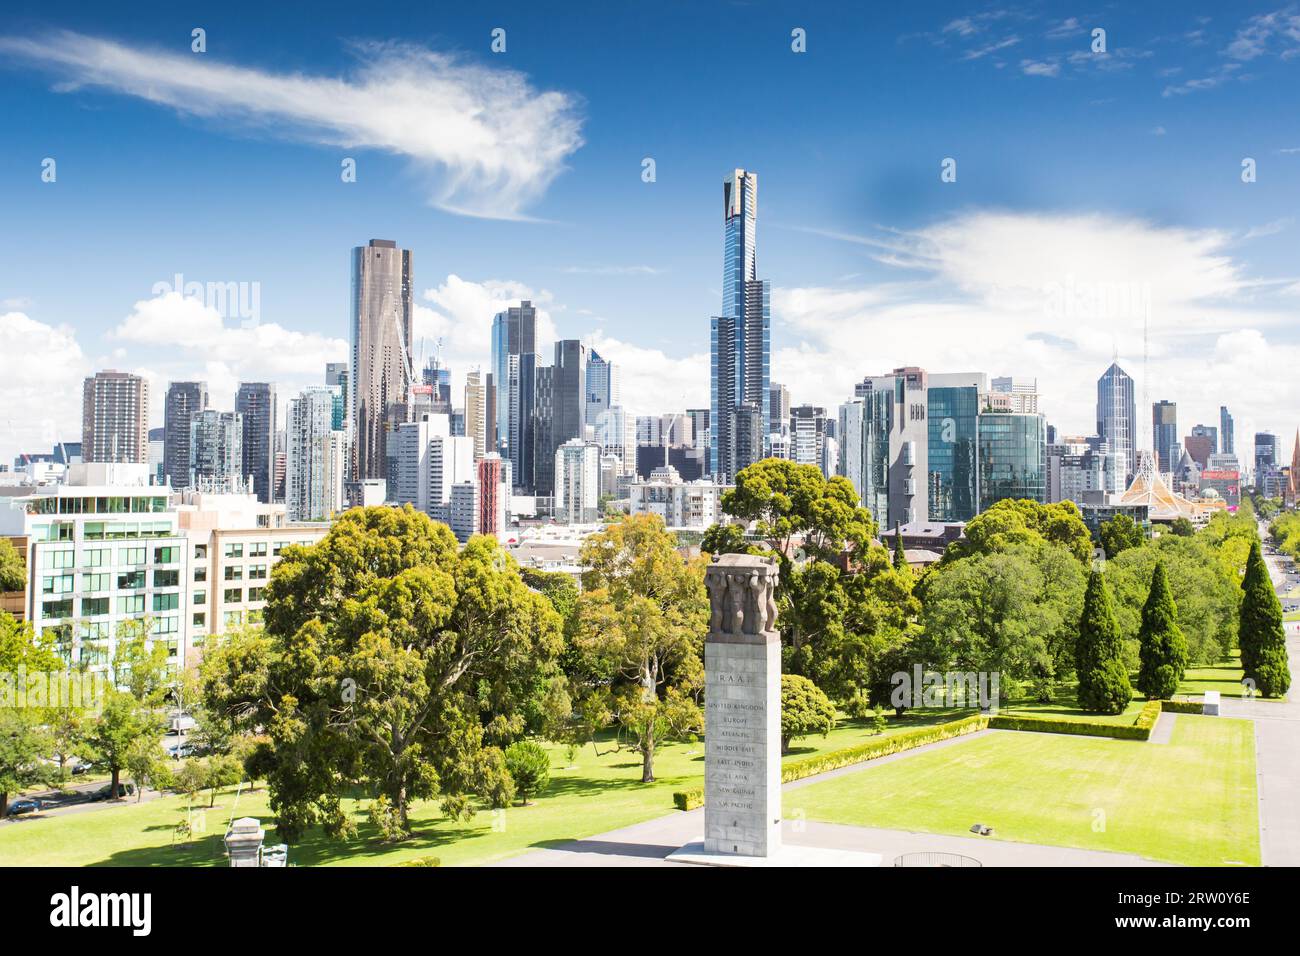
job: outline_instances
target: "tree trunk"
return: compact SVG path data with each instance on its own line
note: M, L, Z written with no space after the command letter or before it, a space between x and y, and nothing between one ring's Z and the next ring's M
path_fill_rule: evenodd
M3 819L7 813L9 801L9 794L6 790L5 792L0 792L0 819Z
M642 783L651 783L655 780L653 767L654 743L653 729L649 729L643 742L642 750L643 760Z
M120 772L120 767L114 766L111 769L110 800L115 800L119 799Z
M790 749L791 740L790 736L783 735L781 738L781 754L788 754Z
M409 834L409 821L408 810L407 789L404 782L398 786L397 799L397 807L400 825L403 835Z

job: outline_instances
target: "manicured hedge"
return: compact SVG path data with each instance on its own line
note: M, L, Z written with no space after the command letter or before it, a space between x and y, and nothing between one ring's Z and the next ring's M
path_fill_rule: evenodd
M1133 740L1148 740L1155 722L1161 711L1161 701L1147 701L1133 725L1126 725L1025 716L997 715L989 718L989 728L996 729L1104 737Z
M1180 700L1160 700L1161 711L1168 712L1190 714L1203 714L1203 702Z
M685 811L694 809L703 805L704 801L704 791L701 787L692 790L675 792L673 794L673 801L674 805L677 809Z
M436 857L419 857L395 864L395 866L402 867L440 867L440 858Z
M974 715L960 720L914 729L876 738L862 744L827 752L784 764L782 771L782 783L789 782L876 758L901 752L939 741L983 730L990 724L986 715Z

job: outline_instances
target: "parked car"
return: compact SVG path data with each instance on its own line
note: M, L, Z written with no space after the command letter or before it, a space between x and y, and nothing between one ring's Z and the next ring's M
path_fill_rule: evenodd
M39 812L43 807L42 800L35 798L22 799L11 802L8 807L7 815L13 817L25 814Z
M112 792L112 785L108 784L92 792L89 798L91 802L97 802L110 799ZM134 795L135 791L134 784L127 782L123 782L118 784L118 797L123 797Z
M72 775L81 775L85 774L91 770L93 765L88 762L81 762L72 766L71 771Z
M195 754L196 749L193 745L186 743L180 743L167 748L169 754L176 760L192 756Z
M168 733L174 735L184 734L194 729L198 725L193 717L187 713L181 712L172 717Z

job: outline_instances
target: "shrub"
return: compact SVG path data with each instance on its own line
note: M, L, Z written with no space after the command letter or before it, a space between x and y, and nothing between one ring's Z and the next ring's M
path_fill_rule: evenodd
M440 867L440 858L436 857L420 857L395 864L399 867Z
M505 761L506 767L514 781L516 789L522 803L527 804L529 797L539 795L549 785L550 758L546 750L535 741L525 740L510 745L505 752Z
M1143 707L1134 724L1129 725L1026 716L996 715L989 718L988 725L992 729L1104 737L1131 740L1147 740L1161 710L1161 701L1148 701Z
M693 790L673 792L673 804L678 810L687 811L701 807L704 802L704 791L701 787Z
M983 715L975 715L963 719L926 727L922 727L871 740L865 743L787 762L782 769L782 782L789 782L853 764L904 751L928 744L985 729L989 719Z
M1197 714L1203 714L1203 706L1202 702L1181 700L1161 700L1159 703L1162 711L1174 713Z
M791 674L784 674L781 678L781 752L785 753L789 751L791 741L799 737L816 733L826 736L835 724L835 709L827 695L808 678Z

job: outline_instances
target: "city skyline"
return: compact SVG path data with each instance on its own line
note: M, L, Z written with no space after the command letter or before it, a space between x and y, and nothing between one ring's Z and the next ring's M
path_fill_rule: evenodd
M482 22L454 14L430 36L430 24L329 19L338 37L405 38L396 51L303 44L293 60L309 77L336 77L357 96L380 97L375 62L404 63L416 84L452 78L478 94L508 75L520 110L571 121L566 139L528 141L540 150L535 173L516 162L500 172L509 209L469 208L435 186L456 180L453 160L421 157L358 131L347 148L320 136L275 137L238 117L246 105L213 94L204 123L169 88L142 98L136 85L184 54L184 69L241 68L258 89L270 89L282 66L247 32L212 18L206 60L189 53L190 24L169 13L131 36L110 35L89 8L69 16L82 41L49 32L38 11L15 19L0 43L13 62L1 100L19 120L4 132L0 195L16 226L0 251L16 268L0 282L0 327L15 347L0 360L7 398L0 461L77 437L76 382L100 369L119 368L148 378L155 426L170 381L207 381L215 410L229 410L239 381L275 381L282 405L348 354L346 250L382 235L415 252L412 325L416 354L432 355L439 339L459 397L468 370L488 370L491 317L527 298L538 307L538 354L561 338L578 338L623 369L623 403L631 414L660 414L708 405L708 342L701 323L724 302L717 274L716 181L731 168L757 169L764 177L764 276L772 282L772 379L790 387L794 403L837 407L860 379L904 366L1039 377L1047 420L1065 434L1091 431L1093 382L1115 352L1145 399L1176 401L1183 434L1228 404L1242 436L1269 429L1286 441L1297 396L1293 266L1294 222L1277 216L1300 196L1300 147L1265 123L1294 70L1293 40L1259 13L1205 11L1105 14L1111 54L1086 60L1089 23L1039 10L951 19L940 13L762 15L739 27L755 53L765 114L725 120L694 148L668 122L674 110L692 118L707 102L689 82L666 82L660 102L630 118L616 114L617 96L592 80L599 53L578 43L568 66L526 42L537 16L522 9L501 14L511 39L506 54L492 55ZM907 78L884 102L867 98L853 131L839 123L851 103L834 79L860 63ZM696 79L716 13L675 10L689 24L675 55ZM122 203L142 201L148 187L191 198L175 207L145 204L168 243L144 243ZM175 292L190 282L234 285L221 310ZM1034 129L1011 118L1018 106L1055 103L1059 117ZM240 216L263 224L274 244L233 242ZM112 121L134 135L113 137L114 155L94 142L96 123ZM138 71L134 80L106 65L125 50ZM808 53L790 51L791 24L807 29ZM819 101L792 121L788 108L795 93ZM1150 302L1149 359L1144 363L1140 320ZM357 183L340 182L338 163L357 159ZM42 183L40 159L58 159L58 180ZM996 96L996 105L963 117L976 95ZM1242 157L1258 162L1257 182L1241 182ZM957 182L939 180L945 157L957 159ZM655 182L643 182L643 158L655 159ZM66 260L77 262L82 282L66 282ZM650 29L683 32L671 17ZM45 254L56 235L64 256Z

